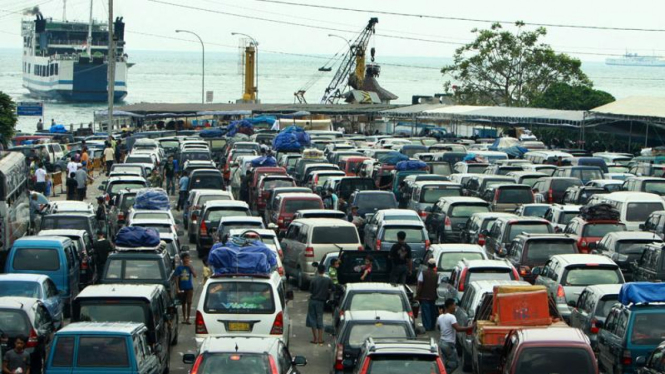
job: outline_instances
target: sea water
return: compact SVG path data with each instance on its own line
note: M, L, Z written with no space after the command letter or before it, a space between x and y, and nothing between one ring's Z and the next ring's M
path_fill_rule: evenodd
M133 51L129 50L129 61L136 64L129 69L127 86L129 92L124 102L117 105L147 102L188 103L201 103L201 52L145 51ZM332 64L327 56L295 56L262 52L259 47L258 58L258 77L259 99L264 103L295 103L294 92L307 87L305 97L308 103L319 103L324 91L332 79L339 64ZM413 95L431 95L444 92L443 86L445 79L440 72L441 67L452 62L451 58L413 57L379 57L376 62L381 65L381 73L378 80L382 87L399 96L395 104L410 104ZM583 69L593 82L595 88L607 91L618 99L630 96L665 96L665 67L638 67L608 66L601 62L583 62ZM237 53L207 52L205 58L205 91L213 91L213 103L223 103L234 102L242 96L242 77L239 73ZM27 90L22 87L21 49L0 49L0 90L8 94L17 101L31 101ZM67 125L92 122L94 110L106 109L106 104L85 104L46 102L44 115L47 127L51 120ZM27 132L33 132L38 119L34 117L20 117L17 129ZM331 72L318 72L319 67L333 65Z

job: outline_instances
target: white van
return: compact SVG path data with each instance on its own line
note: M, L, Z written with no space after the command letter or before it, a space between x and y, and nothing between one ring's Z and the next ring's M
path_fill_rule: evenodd
M603 202L607 203L611 205L620 212L620 220L625 224L628 231L639 231L639 225L644 223L652 212L665 209L665 202L660 196L650 193L627 191L623 192L615 192L605 195L600 195Z
M197 305L195 323L195 339L198 348L207 337L214 336L242 336L275 337L279 338L288 346L291 326L287 302L293 299L293 291L286 291L286 284L282 277L276 271L263 275L227 275L210 278L204 286L202 294Z

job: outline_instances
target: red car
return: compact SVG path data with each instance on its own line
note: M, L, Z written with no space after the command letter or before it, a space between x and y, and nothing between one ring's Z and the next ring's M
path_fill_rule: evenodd
M625 224L622 223L616 220L591 220L587 221L580 217L574 217L568 224L564 230L564 233L574 235L577 240L577 245L580 252L581 253L589 254L595 247L596 243L602 239L608 232L627 231Z

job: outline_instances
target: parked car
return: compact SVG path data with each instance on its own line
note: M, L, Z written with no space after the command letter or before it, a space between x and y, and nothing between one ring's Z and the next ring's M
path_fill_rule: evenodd
M198 254L200 258L207 257L209 251L213 244L213 238L212 234L213 228L218 228L220 220L224 217L247 216L251 216L251 212L247 203L243 201L234 201L215 200L205 203L202 207L198 225L196 229L196 246Z
M269 223L276 224L280 233L281 233L286 231L293 219L293 217L297 211L307 209L324 209L322 198L314 193L284 193L277 195L274 203L277 207L276 209L272 209Z
M55 283L46 275L32 274L23 274L17 273L15 274L0 274L0 298L9 297L25 297L38 299L46 307L53 322L56 330L60 329L63 325L64 318L63 314L64 302L60 297ZM4 327L0 327L3 332Z
M552 205L548 204L538 203L531 203L527 204L520 205L515 211L516 216L531 217L545 218L545 216L550 209Z
M614 220L586 220L581 217L576 217L571 219L563 232L575 236L578 242L578 248L581 253L590 253L593 248L590 248L590 244L595 243L602 239L608 233L613 232L626 231L626 226L624 223Z
M462 234L467 221L474 213L490 212L490 205L481 199L473 197L447 197L441 199L434 205L430 214L425 222L431 240L436 241L440 243L447 242L453 243L460 242Z
M615 192L602 196L602 201L609 204L620 213L620 219L626 226L628 230L634 231L639 230L639 225L644 223L652 212L657 211L665 210L665 202L661 196L655 194L640 192Z
M360 349L360 355L358 359L357 369L357 374L368 374L372 373L393 371L398 372L415 372L421 370L430 370L430 373L444 373L445 369L436 341L431 338L427 341L404 339L377 339L369 337Z
M507 212L511 213L516 211L522 204L530 204L534 203L534 196L530 186L526 185L512 184L498 184L493 186L486 188L480 197L484 200L490 203L491 208L493 212Z
M614 304L618 302L618 294L622 286L621 284L607 284L603 285L590 285L585 288L580 295L577 302L576 307L572 309L570 320L571 327L578 328L586 334L590 341L592 349L597 353L597 339L600 328L604 323Z
M633 280L638 282L642 281L655 282L659 282L665 280L665 260L663 257L664 253L662 243L655 243L651 244L648 244L639 258L631 263L631 271L633 276Z
M397 209L397 201L394 194L388 191L369 191L359 191L352 194L349 199L348 212L354 206L358 206L358 214L365 219L366 214L370 213L374 213L380 210L387 209Z
M665 210L659 210L651 213L647 219L644 224L639 225L639 229L646 232L650 232L655 234L661 238L661 239L665 239Z
M546 213L544 217L547 220L551 222L556 232L563 232L566 227L571 220L579 215L579 213L581 206L577 205L572 205L552 204L550 209Z
M390 251L393 245L397 243L397 233L404 232L406 236L405 241L410 247L412 251L412 256L415 266L417 266L430 245L427 230L422 222L385 222L378 227L376 235L376 242L365 243L367 250L379 250Z
M126 219L129 211L133 206L138 190L123 190L116 195L115 199L109 202L109 209L107 210L108 226L108 236L111 240L115 241L115 235L126 222Z
M461 185L455 183L430 181L423 181L421 182L415 182L412 187L411 191L408 195L409 199L408 198L407 208L416 211L422 219L426 219L435 204L443 197L457 197L462 196L462 190Z
M566 166L562 167L559 167L552 177L570 177L577 178L581 180L583 184L587 183L591 180L604 179L603 171L601 167L597 166Z
M97 282L102 269L97 269L97 256L94 252L92 239L85 230L65 229L61 230L41 230L37 236L60 236L70 238L76 246L80 265L80 281L79 288L82 289L86 286Z
M593 195L601 195L609 193L606 189L599 187L593 187L585 185L583 186L573 186L568 188L565 193L563 199L563 204L580 205L585 205Z
M516 236L511 244L506 258L519 272L521 279L533 284L536 277L532 272L533 267L543 266L554 255L579 253L575 239L563 234L531 234L525 233Z
M554 231L550 223L546 220L533 217L518 217L514 218L506 217L501 217L496 220L490 230L482 233L485 235L485 249L489 257L495 259L499 259L507 256L513 241L517 236L524 233L537 234L552 234Z
M405 317L409 318L412 325L415 326L415 321L412 304L404 286L382 282L361 282L357 283L347 283L341 296L333 312L333 327L338 330L340 324L344 319L346 312L381 311L396 313L403 313Z
M489 232L497 219L501 217L512 217L510 218L518 217L514 214L506 213L482 212L484 213L474 213L468 220L461 234L461 243L476 244L484 247L486 240L486 235L482 232L486 231Z
M543 202L551 204L557 203L561 204L563 201L563 197L567 189L572 186L581 186L583 184L579 178L561 177L548 177L539 179L533 186L532 189L535 195L540 194L543 198Z
M648 244L653 243L663 243L662 239L653 233L643 232L635 232L620 231L616 232L611 232L607 234L597 243L592 243L591 248L595 247L594 251L599 254L605 255L618 264L626 280L630 282L633 278L632 269L632 264L641 258Z
M636 372L638 374L660 374L665 373L665 369L662 357L665 352L665 344L661 343L652 353L647 356L640 356L635 360L635 364L638 368Z
M449 278L444 276L440 284L437 289L437 305L443 305L448 298L454 298L457 300L461 300L470 283L476 280L519 280L519 276L517 270L513 267L511 263L505 260L470 260L462 259L453 269Z
M431 246L422 258L417 269L418 275L427 269L427 264L429 260L433 258L436 262L437 266L437 274L439 278L439 284L444 277L450 277L451 273L459 262L463 260L481 260L488 259L484 249L478 245L468 244L436 244Z

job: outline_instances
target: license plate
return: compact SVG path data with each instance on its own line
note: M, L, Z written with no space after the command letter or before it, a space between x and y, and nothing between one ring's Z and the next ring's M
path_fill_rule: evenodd
M245 322L229 322L228 327L229 327L229 331L242 331L246 332L250 331L250 324Z

